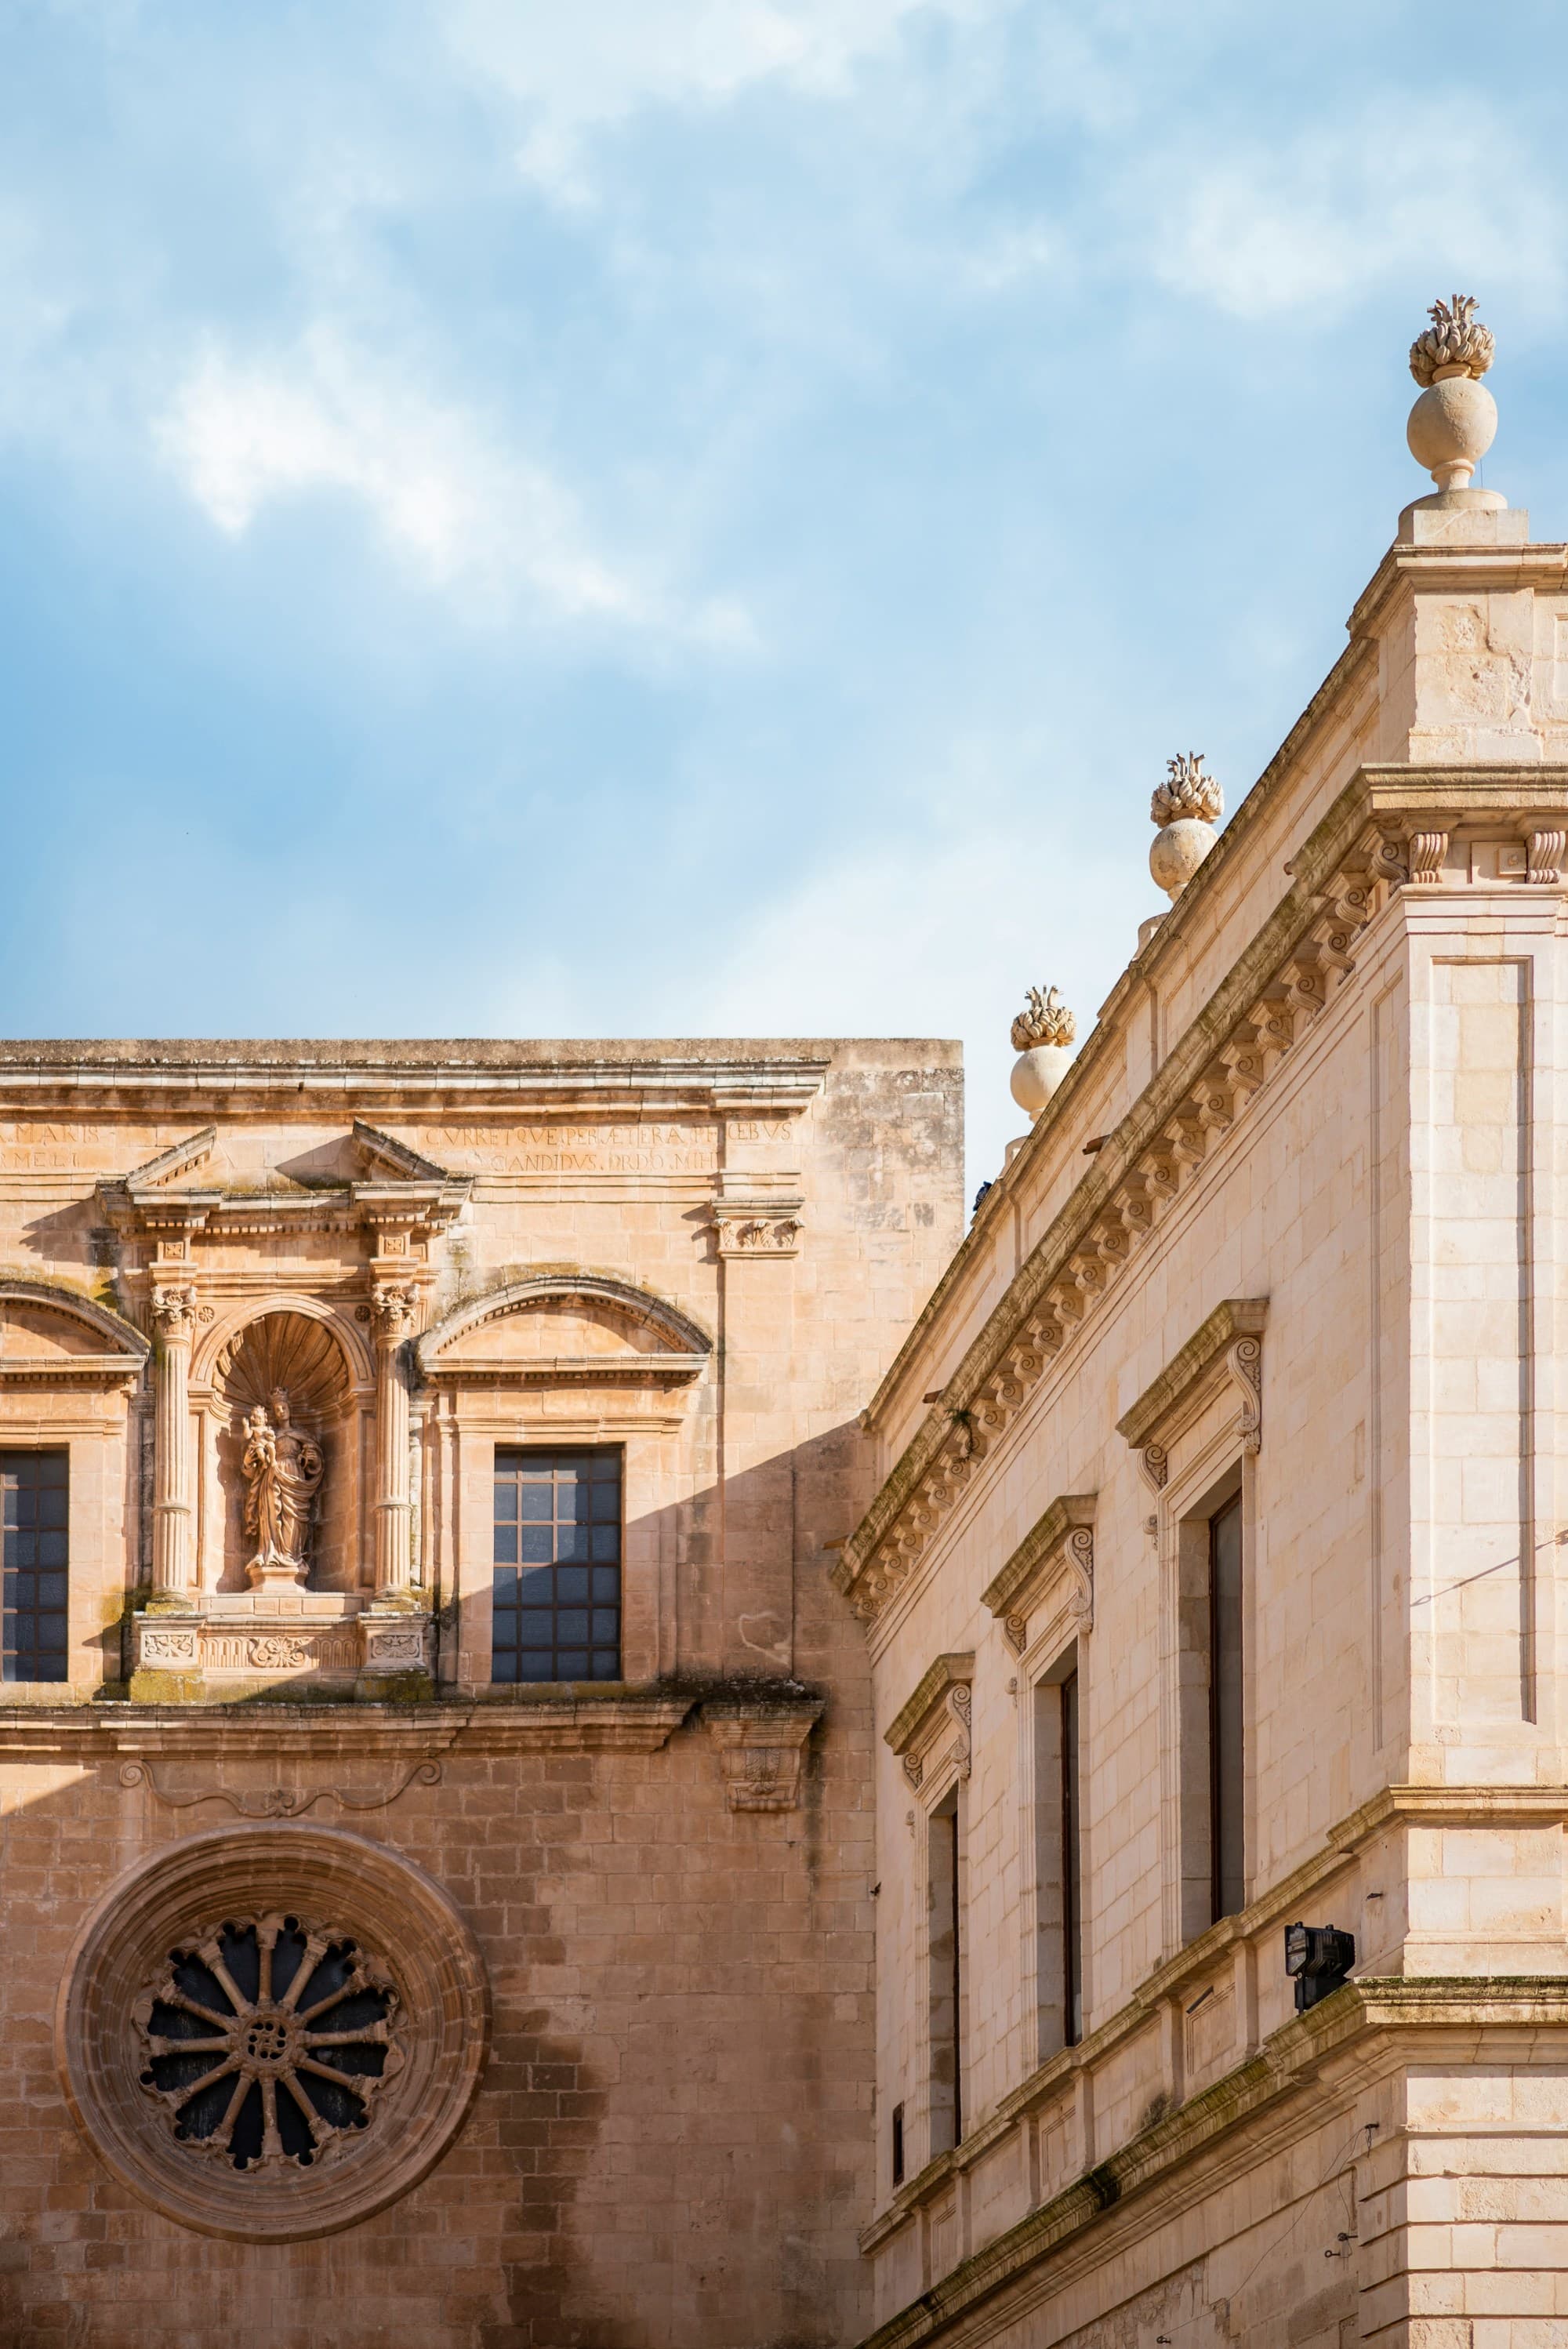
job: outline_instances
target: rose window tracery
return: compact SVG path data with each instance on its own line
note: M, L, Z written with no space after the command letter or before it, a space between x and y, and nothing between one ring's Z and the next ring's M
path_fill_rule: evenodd
M400 1999L387 1967L342 1931L276 1912L251 1920L231 1920L170 1951L165 1967L136 2002L135 2019L144 2054L139 2085L161 2107L175 2138L242 2172L260 2173L284 2164L307 2169L367 2127L377 2091L402 2067L402 2053L395 2035Z

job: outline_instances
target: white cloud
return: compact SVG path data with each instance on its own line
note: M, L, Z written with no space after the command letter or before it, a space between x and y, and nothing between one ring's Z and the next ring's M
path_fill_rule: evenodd
M1136 864L1080 864L1033 841L1022 856L1015 832L982 828L945 839L932 830L915 845L882 843L823 867L748 917L744 942L717 962L701 982L655 1008L668 1032L961 1037L965 1045L968 1167L974 1183L998 1171L1006 1142L1027 1125L1007 1092L1013 1055L1007 1030L1029 984L1062 983L1078 1015L1079 1040L1087 1039L1099 1008L1136 947L1136 921L1160 903L1151 885L1137 882Z
M858 65L894 46L912 18L921 15L969 24L1009 14L1016 0L452 0L440 13L444 34L466 68L525 108L530 121L519 152L522 168L552 192L572 201L585 195L580 153L583 133L620 121L648 105L718 106L752 86L771 81L815 97L837 97L848 88Z
M1482 289L1501 285L1556 297L1563 209L1555 184L1516 135L1470 107L1468 118L1445 116L1439 150L1432 119L1401 127L1383 106L1331 127L1319 120L1285 143L1238 145L1221 160L1205 163L1186 151L1165 152L1140 189L1155 225L1149 256L1154 276L1176 290L1203 296L1233 315L1257 320L1311 303L1338 309L1395 274L1414 274L1445 293L1456 269Z
M462 409L421 396L318 329L284 358L243 361L213 344L198 359L159 422L157 435L164 459L218 528L237 538L273 503L325 491L357 499L413 576L431 587L459 592L474 607L499 614L524 595L562 616L736 643L748 635L743 615L719 604L693 611L597 552L571 493L547 471L510 453Z

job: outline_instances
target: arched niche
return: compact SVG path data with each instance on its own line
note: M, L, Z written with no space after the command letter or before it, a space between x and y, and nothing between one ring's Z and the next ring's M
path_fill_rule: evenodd
M222 1545L219 1592L239 1592L250 1588L246 1567L254 1547L244 1527L244 1421L259 1405L273 1413L273 1398L280 1392L286 1396L291 1424L320 1446L325 1463L315 1504L307 1554L309 1588L348 1592L357 1587L357 1397L354 1366L335 1322L289 1303L267 1307L227 1333L211 1360L210 1377L215 1410L217 1470L222 1499Z
M712 1341L695 1319L650 1292L609 1275L566 1271L524 1277L465 1303L418 1340L418 1356L422 1375L435 1383L687 1383L700 1377L712 1354Z

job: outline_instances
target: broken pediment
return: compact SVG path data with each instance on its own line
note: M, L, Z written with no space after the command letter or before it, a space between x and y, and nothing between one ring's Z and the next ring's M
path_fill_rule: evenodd
M423 1375L436 1383L618 1383L629 1381L664 1384L688 1383L700 1376L711 1355L711 1342L694 1320L634 1286L603 1276L559 1274L535 1276L507 1286L458 1309L419 1340L418 1358Z
M204 1128L166 1149L123 1177L98 1185L100 1201L110 1223L151 1232L189 1234L322 1225L345 1227L366 1224L423 1238L446 1228L460 1211L471 1187L471 1178L451 1174L410 1146L356 1120L348 1130L325 1126Z
M113 1385L136 1381L150 1351L145 1338L113 1310L52 1284L23 1278L0 1278L0 1386L25 1384Z

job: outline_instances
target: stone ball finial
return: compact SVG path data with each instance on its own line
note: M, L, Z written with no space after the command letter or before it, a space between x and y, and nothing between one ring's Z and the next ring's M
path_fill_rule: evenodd
M1440 494L1467 491L1476 465L1493 442L1498 419L1495 402L1480 379L1492 366L1495 347L1492 334L1476 319L1477 299L1455 295L1450 302L1436 301L1428 313L1433 324L1414 341L1409 353L1410 372L1422 388L1407 422L1408 443L1417 460L1429 471Z
M1203 771L1202 753L1183 753L1167 761L1167 779L1152 794L1150 815L1159 829L1150 853L1150 870L1156 883L1174 901L1216 843L1215 825L1223 809L1222 791L1217 780Z
M1076 1020L1053 985L1043 993L1037 988L1028 988L1025 1009L1012 1022L1011 1040L1019 1056L1011 1072L1010 1088L1015 1100L1032 1118L1037 1118L1057 1092L1072 1058L1070 1048L1076 1037Z

